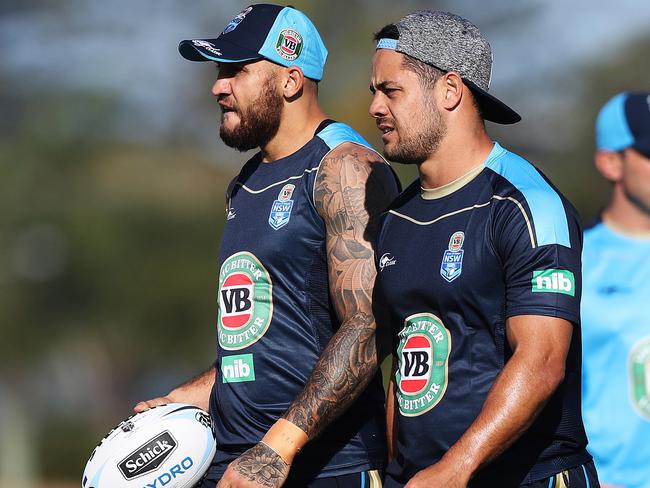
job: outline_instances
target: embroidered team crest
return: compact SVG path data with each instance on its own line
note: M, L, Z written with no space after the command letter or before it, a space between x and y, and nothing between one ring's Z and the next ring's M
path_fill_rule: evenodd
M248 7L242 11L230 21L228 25L225 28L222 34L226 34L236 29L241 22L243 21L247 14L252 11L252 7Z
M437 405L442 399L446 391L448 380L448 361L451 349L451 335L437 316L429 313L420 313L412 315L405 319L405 326L399 333L400 343L398 347L398 368L395 374L395 379L397 387L397 398L400 414L409 417L422 415Z
M639 415L646 420L650 420L650 337L645 337L635 344L629 356L629 368L631 392L631 398L634 408Z
M296 31L292 29L285 29L280 32L276 45L276 52L283 58L290 61L297 59L302 51L303 45L303 41L301 35Z
M293 205L292 195L296 185L291 184L287 184L282 187L277 199L272 204L268 222L270 226L275 230L277 230L286 225L287 225L290 219Z
M460 276L462 272L462 264L464 251L462 248L465 236L463 231L458 231L452 235L449 241L448 250L444 251L440 269L440 274L446 281L451 282Z

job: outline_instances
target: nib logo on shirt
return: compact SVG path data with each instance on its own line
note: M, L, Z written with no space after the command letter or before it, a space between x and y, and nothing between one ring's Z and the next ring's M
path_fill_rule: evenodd
M541 292L560 293L575 296L575 280L574 275L570 270L550 269L548 270L539 270L533 272L532 287L532 292Z

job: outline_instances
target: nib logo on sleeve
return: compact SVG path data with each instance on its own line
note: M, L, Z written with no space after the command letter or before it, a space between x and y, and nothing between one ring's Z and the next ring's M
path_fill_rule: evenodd
M541 292L560 293L575 296L575 280L574 275L570 270L550 269L548 270L539 270L533 272L532 287L532 292Z

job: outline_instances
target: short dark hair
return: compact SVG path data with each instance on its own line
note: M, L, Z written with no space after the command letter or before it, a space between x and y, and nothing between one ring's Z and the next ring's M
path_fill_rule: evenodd
M402 63L403 67L415 73L418 77L423 87L428 88L432 88L436 81L445 74L445 71L434 66L423 62L405 54ZM389 24L373 35L375 43L381 39L399 39L399 30L395 24ZM473 92L470 90L472 103L478 112L481 119L484 119L482 108Z
M415 73L419 78L423 86L430 89L440 77L444 75L445 71L416 59L408 55L404 55L402 66L406 69ZM399 32L397 26L394 24L388 24L374 35L374 40L378 41L383 38L388 39L399 39Z

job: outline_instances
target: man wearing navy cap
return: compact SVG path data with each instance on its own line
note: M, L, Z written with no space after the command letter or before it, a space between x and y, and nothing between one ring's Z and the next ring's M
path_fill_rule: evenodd
M386 453L383 388L377 370L377 353L372 299L375 276L373 241L379 216L398 192L398 183L388 164L350 126L327 119L318 104L317 89L328 53L315 27L305 15L293 8L259 3L246 8L231 21L217 38L181 41L180 54L191 61L212 61L218 64L218 75L212 89L222 112L220 135L226 144L241 151L259 148L228 187L226 203L226 223L220 249L216 366L161 398L137 404L136 411L170 401L194 403L210 410L215 424L217 454L202 487L281 486L289 471L286 487L378 487Z
M383 28L377 35L377 47L373 60L371 90L374 94L370 110L381 133L387 159L418 166L419 176L391 205L380 223L376 248L379 271L377 281L390 313L395 370L390 385L388 413L394 458L387 468L385 486L410 488L501 487L595 487L599 485L582 424L580 408L580 278L581 230L576 210L533 165L494 142L486 133L485 120L508 125L520 121L519 114L489 93L493 55L488 42L475 25L457 15L436 11L419 11Z
M596 168L611 184L611 198L597 220L584 232L583 277L584 288L582 306L583 334L583 415L589 441L589 449L594 458L601 479L608 487L650 488L650 344L650 92L619 93L603 106L596 120Z

